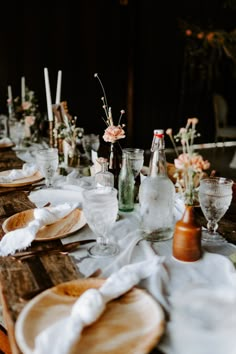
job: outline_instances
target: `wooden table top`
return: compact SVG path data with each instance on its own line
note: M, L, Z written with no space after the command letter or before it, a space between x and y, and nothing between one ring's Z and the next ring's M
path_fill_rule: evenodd
M15 323L19 314L27 302L21 298L26 293L30 291L44 290L60 283L79 278L83 276L79 271L78 266L76 266L68 255L59 255L46 255L29 259L23 262L18 261L11 257L0 257L0 294L3 307L3 313L4 319L8 332L12 353L17 354L21 353L16 342L14 333L15 327ZM13 190L9 188L0 188L0 225L2 225L3 221L10 216L18 212L35 207L28 197L28 191L18 190ZM235 228L236 203L234 202L220 223L219 231L223 233L228 241L236 244L236 226ZM20 168L22 165L22 161L17 159L14 151L10 150L6 152L0 152L0 171L15 168ZM33 242L31 248L34 249L41 249L55 245L61 244L60 240L43 242ZM199 222L205 226L206 222L199 208L197 211ZM160 350L154 349L151 354L160 354ZM0 239L5 234L0 226Z

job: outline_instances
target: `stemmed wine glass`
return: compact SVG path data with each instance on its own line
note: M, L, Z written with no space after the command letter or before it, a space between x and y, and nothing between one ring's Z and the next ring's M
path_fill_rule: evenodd
M200 206L204 215L207 220L207 230L202 231L202 240L209 242L225 242L226 240L217 232L219 220L223 217L230 205L232 198L232 192L233 180L221 177L208 177L210 178L205 178L200 181L199 194L199 198Z
M87 190L83 191L83 208L84 214L88 224L91 229L97 236L97 240L96 244L91 246L88 250L89 255L96 258L110 257L115 255L119 253L119 246L115 243L110 241L109 238L111 229L115 222L117 217L118 209L117 189L109 187L102 187L104 188L99 188Z
M38 167L41 173L45 178L45 183L47 187L51 187L53 178L57 170L59 162L58 153L58 149L54 148L44 148L46 149L41 149L37 152L36 156Z

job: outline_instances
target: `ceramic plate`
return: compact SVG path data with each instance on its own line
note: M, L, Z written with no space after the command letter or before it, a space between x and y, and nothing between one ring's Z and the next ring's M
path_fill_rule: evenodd
M48 189L43 189L35 191L32 191L29 196L30 201L32 201L37 207L41 207L47 203L50 202L52 207L62 203L67 202L75 202L82 203L82 193L80 188L80 190L76 190L56 189L50 188Z
M80 340L76 344L73 353L88 354L119 354L123 353L128 354L140 353L144 354L149 353L159 341L164 331L165 326L164 317L164 313L160 305L144 290L134 288L122 296L108 303L104 312L97 321L83 330ZM99 288L105 280L94 278L79 279L64 283L45 291L31 300L23 309L16 322L15 333L17 342L21 350L25 354L29 354L33 352L34 348L34 339L40 332L57 321L69 315L72 307L79 296L85 291L90 288Z
M83 211L77 208L69 214L63 218L52 224L44 226L37 232L36 236L35 241L45 241L52 240L65 237L77 231L83 227L86 223ZM4 232L8 232L16 229L26 227L29 223L29 222L33 220L34 214L34 209L30 209L22 212L17 213L6 219L2 225Z
M4 183L0 183L0 187L19 187L32 184L40 181L44 178L38 170L34 175L27 177L15 180L11 182ZM3 176L7 176L10 174L11 170L7 170L9 171L4 171L0 172L0 177Z

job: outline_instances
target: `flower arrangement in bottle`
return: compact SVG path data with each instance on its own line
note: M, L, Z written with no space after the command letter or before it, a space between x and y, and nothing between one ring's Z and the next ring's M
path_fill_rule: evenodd
M122 153L122 149L119 143L119 139L123 139L126 137L124 129L125 124L121 124L121 120L125 112L123 109L120 112L120 116L117 124L115 124L112 115L112 110L108 103L105 91L102 83L97 73L93 76L98 79L99 82L102 89L103 95L101 98L103 105L102 107L105 113L106 118L103 119L107 127L104 132L103 139L105 142L109 142L110 144L109 159L108 157L109 162L109 166L108 168L110 172L114 174L114 186L118 189L118 177L120 170L120 163L121 157L120 159L119 153L115 145L117 144Z
M94 77L98 79L104 95L101 99L103 103L102 107L105 113L106 117L106 119L103 118L107 127L105 130L103 137L104 141L107 142L114 143L119 140L125 138L125 132L123 128L124 128L125 124L121 124L121 121L122 117L125 113L124 109L120 111L120 116L117 124L115 125L113 120L111 107L108 106L108 103L105 91L102 83L97 73L96 74L95 72Z
M41 119L41 114L39 109L38 100L33 90L30 90L26 85L25 90L25 99L23 103L18 95L12 102L9 100L7 100L7 104L12 106L13 110L13 115L14 119L24 125L25 137L24 135L25 140L37 141L40 139Z
M196 129L196 126L198 122L198 119L194 117L195 118L188 118L186 126L181 128L177 134L173 136L171 128L167 129L166 133L169 137L172 143L176 153L177 157L174 161L175 168L176 170L174 174L176 181L175 185L178 191L183 197L184 201L186 205L193 205L198 204L198 191L197 189L199 185L200 179L204 177L205 173L204 171L208 170L210 168L210 164L208 160L204 160L202 156L198 153L194 151L194 139L200 136ZM180 142L182 149L182 153L179 153L175 142Z

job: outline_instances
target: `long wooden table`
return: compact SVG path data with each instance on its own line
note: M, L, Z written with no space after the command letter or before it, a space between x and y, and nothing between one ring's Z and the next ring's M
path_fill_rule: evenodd
M83 276L77 267L68 255L46 255L39 257L35 257L23 262L18 261L11 257L0 257L0 293L3 310L4 320L8 331L11 348L13 354L19 354L20 350L16 342L14 333L15 327L15 323L19 314L27 302L21 298L28 292L49 288L60 283L76 279ZM3 221L11 215L18 212L35 207L28 197L28 191L10 189L6 188L0 188L0 225L2 225ZM224 235L227 240L236 244L236 204L234 201L225 216L221 221L219 229ZM22 166L22 161L17 158L14 151L8 151L0 152L0 170L19 168ZM32 249L40 249L50 247L53 245L61 244L60 240L43 242L32 243ZM198 217L200 224L206 226L206 221L198 207ZM160 350L154 349L151 354L160 354ZM0 239L4 234L2 228L0 228Z

